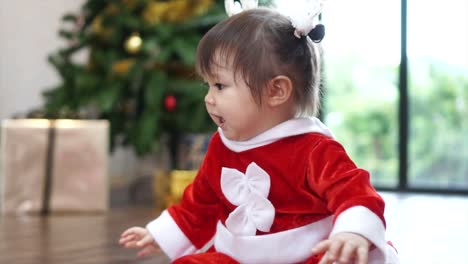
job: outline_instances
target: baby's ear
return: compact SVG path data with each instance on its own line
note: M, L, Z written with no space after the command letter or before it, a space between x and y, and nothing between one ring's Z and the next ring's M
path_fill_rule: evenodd
M267 89L266 98L268 105L273 107L280 105L284 103L290 99L293 93L293 83L289 77L282 75L280 75L275 77L268 82Z

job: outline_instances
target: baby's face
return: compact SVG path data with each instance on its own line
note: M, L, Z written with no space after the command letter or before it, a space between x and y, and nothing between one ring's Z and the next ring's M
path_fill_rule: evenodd
M216 63L214 70L214 76L205 79L209 87L205 98L205 102L207 111L213 120L222 130L225 137L231 140L238 141L245 141L257 135L265 130L265 126L264 121L266 117L264 109L255 101L249 88L241 76L235 77L231 66L224 63Z

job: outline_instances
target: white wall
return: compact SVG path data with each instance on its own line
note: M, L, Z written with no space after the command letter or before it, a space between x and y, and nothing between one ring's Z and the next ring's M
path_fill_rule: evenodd
M0 0L0 120L8 118L17 113L23 114L35 107L41 106L42 102L41 92L46 89L58 83L59 79L54 70L47 62L47 55L64 45L63 41L59 38L57 33L61 22L61 18L65 13L79 11L81 6L85 1L79 0Z

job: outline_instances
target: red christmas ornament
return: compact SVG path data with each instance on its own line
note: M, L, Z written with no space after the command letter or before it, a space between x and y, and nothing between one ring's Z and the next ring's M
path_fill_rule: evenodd
M171 95L167 95L164 100L164 106L167 111L172 112L176 109L177 101L175 96Z

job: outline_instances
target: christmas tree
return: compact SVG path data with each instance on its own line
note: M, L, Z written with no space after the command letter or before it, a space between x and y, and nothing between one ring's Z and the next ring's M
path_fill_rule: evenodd
M69 117L71 113L79 113L84 116L108 119L111 125L111 143L131 144L138 154L146 154L158 146L160 136L165 133L171 134L183 132L201 132L214 129L204 108L203 99L206 90L194 74L195 51L197 44L202 35L214 24L225 17L223 9L223 1L205 0L175 0L169 1L135 0L108 1L104 0L88 0L78 14L66 14L63 18L63 27L58 34L67 40L68 46L50 55L48 60L56 69L62 81L59 85L45 92L45 112L48 117ZM77 63L76 54L85 49L90 54L85 62Z
M100 118L109 120L111 125L111 145L120 144L133 146L137 154L141 155L155 150L158 146L162 134L171 135L173 145L179 133L214 131L214 126L206 112L203 100L206 90L201 81L197 79L194 69L196 47L203 34L215 24L226 17L223 0L114 0L87 0L80 12L65 14L59 35L67 41L68 45L49 56L49 61L56 69L62 82L44 93L45 100L44 113L48 118L63 117L76 117L77 113L83 117ZM84 50L89 54L84 62L78 62L75 56ZM259 1L266 4L270 1Z

